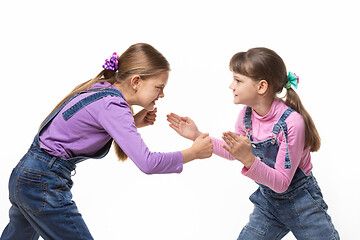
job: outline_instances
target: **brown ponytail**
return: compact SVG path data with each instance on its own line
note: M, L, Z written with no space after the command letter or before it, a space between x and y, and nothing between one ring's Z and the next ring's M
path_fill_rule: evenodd
M241 52L237 53L231 58L229 67L231 71L244 75L251 78L255 81L266 80L271 88L273 89L274 95L281 93L288 81L286 68L285 64L279 55L272 50L265 48L253 48L245 52ZM320 137L314 123L309 113L305 109L297 93L292 88L288 88L286 93L285 100L285 104L293 109L301 115L305 123L305 147L310 149L311 153L319 150L321 143Z
M170 65L164 56L151 45L144 43L138 43L129 47L118 59L119 68L116 71L104 69L94 78L82 83L77 86L61 101L57 105L48 116L50 116L53 111L64 103L70 97L80 92L90 89L95 84L101 82L107 82L111 84L120 83L128 80L135 75L139 75L144 80L166 71L170 71ZM113 143L114 149L119 161L125 161L128 157L115 141ZM132 112L133 112L132 107L130 107Z
M310 115L306 110L303 105L297 93L291 88L288 88L285 97L285 104L293 109L298 112L302 116L305 123L306 148L307 147L309 147L311 152L315 152L318 151L321 145L321 141L320 136Z

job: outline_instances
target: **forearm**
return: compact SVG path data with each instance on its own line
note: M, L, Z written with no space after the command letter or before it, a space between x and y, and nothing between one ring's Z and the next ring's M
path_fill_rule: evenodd
M235 160L230 154L229 152L225 150L225 149L221 146L226 145L225 141L219 139L213 138L211 138L211 142L212 140L214 154L223 158L230 160Z
M267 165L256 158L255 162L254 163L251 167L252 168L248 169L244 167L242 171L242 174L250 178L258 183L262 184L269 187L270 188L274 191L278 193L280 193L286 191L289 186L291 181L286 174L283 173L276 169L274 169L268 166Z

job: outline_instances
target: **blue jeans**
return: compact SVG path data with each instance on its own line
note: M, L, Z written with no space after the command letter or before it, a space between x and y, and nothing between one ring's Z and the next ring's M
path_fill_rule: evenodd
M13 240L38 239L40 234L45 240L50 239L54 240L59 239L93 239L84 221L75 204L72 200L72 195L70 191L73 184L71 178L71 172L75 169L75 165L70 162L52 156L46 153L34 144L25 156L21 160L13 171L10 178L9 185L10 200L12 204L9 212L10 222L2 233L1 240L9 239Z
M319 187L314 176L311 174L293 185L284 193L279 194L274 192L269 188L259 187L257 191L250 196L250 200L254 205L254 210L250 217L248 224L244 227L237 240L258 240L263 239L274 240L283 238L290 230L297 239L330 240L339 239L339 235L335 229L327 212L328 207L324 201Z

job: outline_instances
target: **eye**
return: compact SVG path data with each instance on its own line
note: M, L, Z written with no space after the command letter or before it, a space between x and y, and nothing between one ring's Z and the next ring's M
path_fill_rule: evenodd
M162 91L164 87L156 87L158 91Z

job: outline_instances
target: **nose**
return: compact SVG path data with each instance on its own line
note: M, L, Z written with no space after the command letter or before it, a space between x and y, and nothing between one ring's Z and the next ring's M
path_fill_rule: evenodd
M230 89L233 90L234 90L234 82L233 80L229 86Z
M159 98L164 98L165 94L164 96L164 91L162 89L159 95Z

